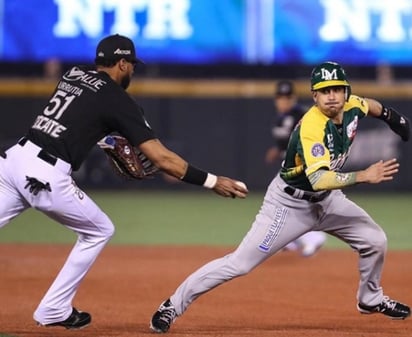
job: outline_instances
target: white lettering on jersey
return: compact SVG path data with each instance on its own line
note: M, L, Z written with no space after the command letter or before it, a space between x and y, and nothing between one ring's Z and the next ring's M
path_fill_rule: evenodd
M107 82L93 76L97 72L91 72L87 73L77 67L73 67L73 68L63 75L63 79L70 82L73 81L79 81L83 84L90 89L94 91L98 91L103 86L107 83Z
M342 154L339 154L337 158L335 160L331 154L330 169L333 171L339 171L344 165L348 157L349 153L349 151Z
M58 89L60 89L70 94L75 94L73 95L79 96L82 94L83 90L84 89L78 88L80 87L75 86L63 81L60 81L58 85Z
M67 72L63 75L63 79L67 80L68 81L76 81L80 79L85 73L85 72L77 67L73 67Z
M334 150L334 143L333 134L329 133L327 135L327 146L330 152L333 152Z
M85 75L81 77L81 81L84 85L85 84L91 89L95 91L99 90L102 86L106 84L106 82L98 78L92 76L88 74L85 74Z
M53 97L50 99L49 103L43 111L43 112L46 116L50 116L53 115L56 120L60 119L63 113L68 107L76 97L75 95L68 95L65 91L59 90L57 90Z
M42 115L38 115L36 119L32 127L32 128L43 132L49 135L54 138L58 138L62 132L66 130L66 127L65 127L58 122L52 119Z

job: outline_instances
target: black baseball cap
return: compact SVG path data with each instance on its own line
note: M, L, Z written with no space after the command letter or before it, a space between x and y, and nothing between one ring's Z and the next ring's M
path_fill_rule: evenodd
M294 86L292 82L287 80L282 80L277 83L276 90L275 92L276 96L290 96L294 94Z
M100 64L104 61L117 61L123 58L128 61L135 64L140 63L144 63L143 61L136 57L135 47L133 41L127 37L117 34L111 35L104 38L99 42L97 46L96 51L95 63Z

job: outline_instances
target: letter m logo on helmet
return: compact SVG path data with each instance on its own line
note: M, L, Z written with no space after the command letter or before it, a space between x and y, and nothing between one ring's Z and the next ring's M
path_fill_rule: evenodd
M321 76L323 80L327 81L336 80L338 79L337 74L337 70L336 68L331 71L333 72L329 72L329 70L325 68L321 68Z
M333 62L325 62L314 68L311 75L311 90L317 90L328 87L335 86L340 86L351 87L347 81L345 72L341 66L337 63Z

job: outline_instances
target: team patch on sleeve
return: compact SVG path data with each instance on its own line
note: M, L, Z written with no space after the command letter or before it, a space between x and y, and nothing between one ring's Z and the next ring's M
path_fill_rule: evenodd
M325 155L325 146L320 143L315 143L311 148L311 153L313 157L321 157Z

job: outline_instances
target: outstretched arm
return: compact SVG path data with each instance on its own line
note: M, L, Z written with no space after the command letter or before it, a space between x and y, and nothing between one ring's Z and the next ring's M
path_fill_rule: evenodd
M376 184L385 181L393 180L393 175L398 172L399 164L396 159L391 159L386 161L381 160L371 165L367 169L353 172L343 173L339 173L332 171L321 169L309 175L308 178L311 183L312 187L315 191L339 189L359 183L365 183Z
M403 115L398 112L392 108L388 108L384 106L379 102L373 99L365 98L369 106L369 110L368 114L372 116L382 120L388 124L392 131L399 135L403 141L408 141L410 137L410 123L408 119Z
M380 117L382 112L383 106L380 102L374 99L369 98L365 98L369 106L368 116L379 118Z
M166 173L187 183L203 186L212 190L218 194L225 197L236 197L245 198L248 192L247 188L243 187L238 181L225 177L214 175L197 168L191 165L181 157L174 152L168 149L157 139L152 139L140 144L138 147L151 161L157 167Z

